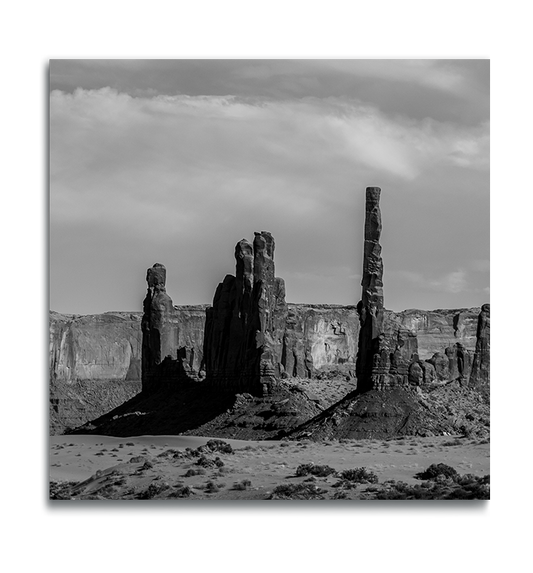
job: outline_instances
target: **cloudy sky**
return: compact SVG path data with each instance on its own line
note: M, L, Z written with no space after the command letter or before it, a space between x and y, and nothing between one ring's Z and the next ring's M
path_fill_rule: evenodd
M146 269L157 261L167 266L167 289L175 304L211 303L216 284L234 270L234 246L241 238L253 239L253 231L269 230L276 240L276 274L285 278L288 302L356 304L360 297L365 187L381 186L385 307L395 310L470 307L489 302L489 60L51 60L50 71L50 308L59 312L84 314L116 310L142 310Z

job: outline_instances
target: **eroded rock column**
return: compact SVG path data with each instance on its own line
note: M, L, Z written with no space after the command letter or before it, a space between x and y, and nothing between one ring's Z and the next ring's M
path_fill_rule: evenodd
M146 280L148 285L146 297L143 302L143 315L141 324L142 332L142 391L150 390L160 375L159 366L167 356L176 359L177 347L176 333L174 331L172 319L174 312L172 300L166 292L166 268L161 263L156 263L147 270Z
M382 228L381 215L379 204L381 189L377 187L367 187L366 192L365 227L362 285L362 297L357 306L361 326L360 331L356 369L359 391L366 391L376 388L382 388L388 386L388 377L387 352L383 330L384 307L383 302L383 264L381 256L381 246L379 242Z

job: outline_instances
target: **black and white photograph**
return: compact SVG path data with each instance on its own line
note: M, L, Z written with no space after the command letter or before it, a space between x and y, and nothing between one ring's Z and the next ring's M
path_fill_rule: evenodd
M490 500L490 192L489 169L490 58L368 59L349 58L200 59L51 59L49 65L49 497L53 503L84 500L162 501L177 504L199 500L252 501L368 501L465 500Z

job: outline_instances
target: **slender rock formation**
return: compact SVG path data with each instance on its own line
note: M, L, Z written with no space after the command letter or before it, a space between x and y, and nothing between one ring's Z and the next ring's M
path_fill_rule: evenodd
M385 371L388 354L386 346L383 325L384 310L383 303L383 264L381 256L381 246L379 242L382 228L379 204L381 189L377 187L367 187L366 194L365 233L362 283L362 298L357 306L360 322L359 344L356 365L356 370L359 390L364 392L387 384Z
M167 355L176 359L177 343L173 321L174 311L172 300L166 292L166 270L163 264L157 263L147 270L146 280L148 285L146 297L143 302L143 315L141 324L142 332L142 390L146 391L152 388L155 382L161 378L161 364Z
M483 304L478 318L477 333L477 339L473 363L470 378L470 383L488 385L490 381L490 304Z

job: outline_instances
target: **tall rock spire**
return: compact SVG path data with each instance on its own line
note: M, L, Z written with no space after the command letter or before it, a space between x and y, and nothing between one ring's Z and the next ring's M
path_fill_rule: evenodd
M166 266L156 262L147 272L146 278L147 284L147 293L143 303L143 314L141 326L143 335L142 342L142 387L143 391L149 390L160 377L159 366L166 356L176 358L177 342L173 321L174 309L171 298L166 292Z
M379 204L381 189L377 187L367 187L366 195L364 250L362 283L362 297L357 306L361 327L359 335L359 345L356 366L356 372L358 380L358 389L363 392L386 384L386 373L380 371L385 368L388 354L385 345L385 338L383 326L384 309L383 302L383 264L381 256L381 246L379 242L382 228L381 215Z
M490 304L487 303L482 305L480 313L478 318L475 353L470 378L470 383L475 384L488 384L490 380Z

